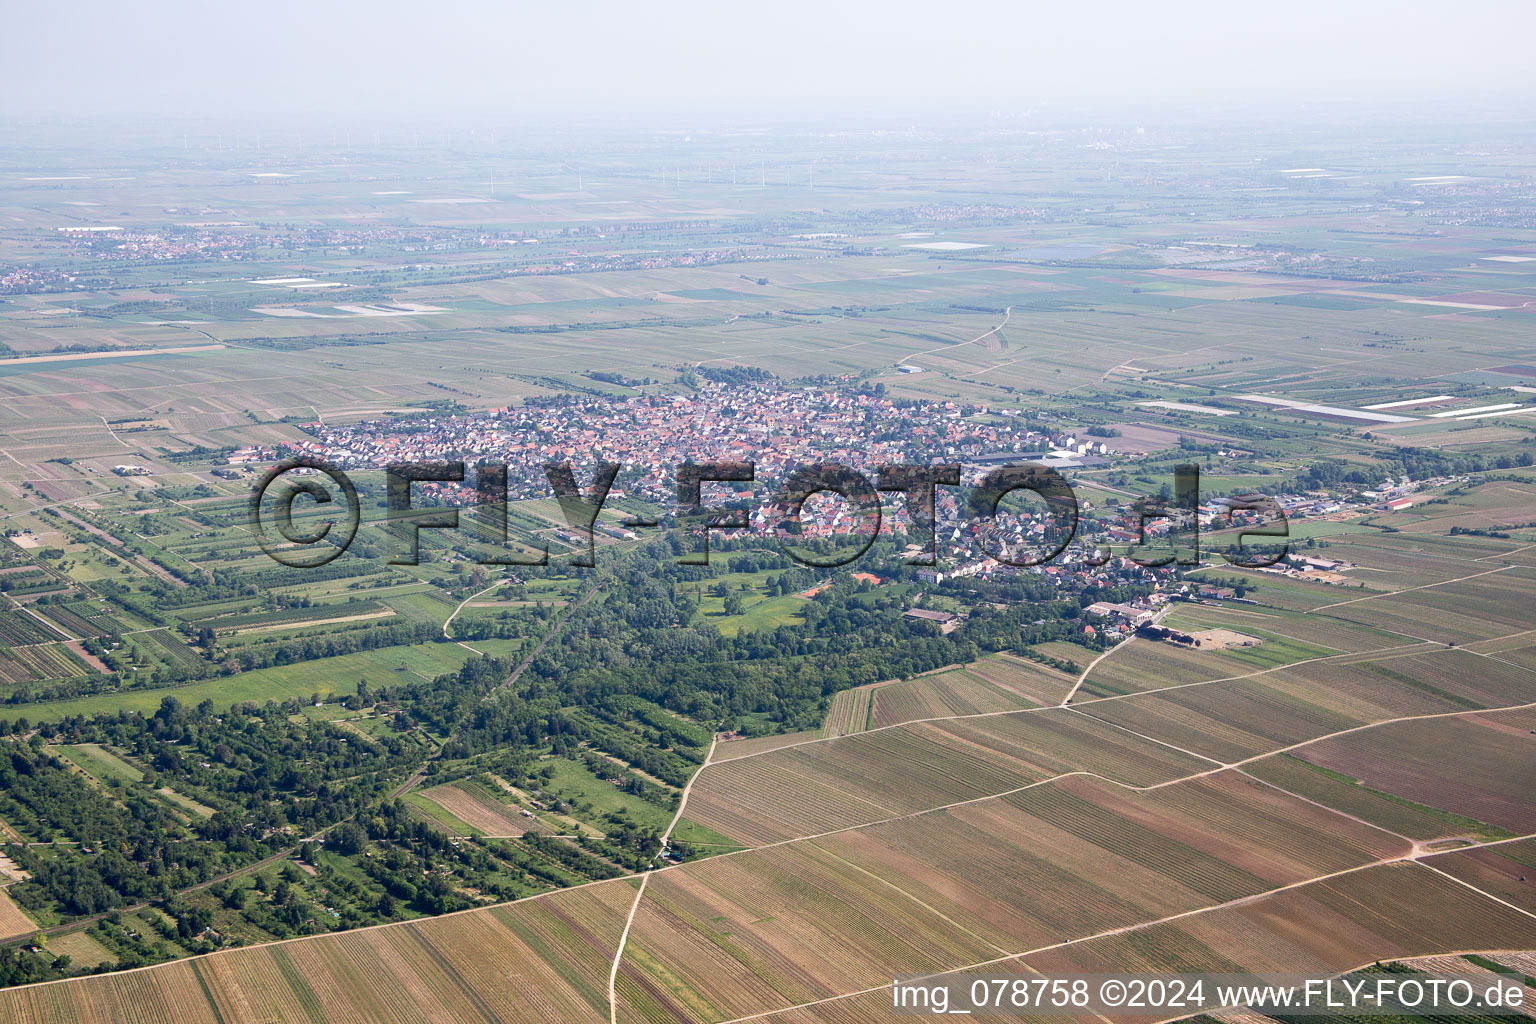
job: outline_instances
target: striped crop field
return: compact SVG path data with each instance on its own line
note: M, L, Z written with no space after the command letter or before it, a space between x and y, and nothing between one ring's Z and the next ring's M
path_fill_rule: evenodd
M822 737L831 738L918 720L992 713L1057 704L1071 689L1076 680L1055 669L1007 654L999 654L959 667L920 675L910 679L869 684L836 693L822 728Z
M33 932L38 927L4 890L0 888L0 939L10 939Z
M91 674L95 671L89 667L62 643L48 643L0 650L0 683L19 683L33 680L65 678Z
M215 1024L239 1021L530 1021L545 1024L602 1024L607 1021L607 974L634 892L633 883L617 879L612 883L559 892L557 900L537 898L499 907L395 925L231 950L142 971L95 976L75 982L8 990L0 994L0 1021L30 1024L74 1020L114 1020L144 1024Z
M1032 971L1108 971L1107 965L1134 965L1133 970L1152 972L1204 971L1305 972L1322 976L1343 972L1374 961L1474 949L1529 949L1536 945L1536 920L1495 903L1419 864L1398 863L1379 866L1293 888L1261 899L1124 934L1092 940L1025 958L1024 965Z
M821 730L806 730L798 732L774 734L765 736L723 740L718 745L711 761L718 762L746 756L752 756L793 744L817 740L823 736Z
M624 1012L620 1021L720 1021L827 996L845 989L877 985L892 975L952 969L996 955L995 947L912 899L874 875L850 869L836 857L815 848L785 847L704 861L688 872L672 871L653 879L644 896L631 933L619 992Z
M518 836L531 829L538 830L531 819L520 815L516 806L509 801L500 799L476 781L466 780L423 790L420 796L442 808L453 818L463 822L480 834L495 836Z
M1536 830L1536 755L1536 708L1514 711L1479 713L1448 719L1391 723L1361 734L1326 740L1297 751L1297 756L1314 765L1352 777L1371 789L1522 834Z
M1083 777L1063 778L1014 795L810 841L863 873L890 880L920 902L1004 948L1021 949L1047 944L1059 936L1091 934L1236 899L1406 852L1410 843L1256 783L1232 771L1145 793Z
M1356 726L1407 716L1441 714L1509 705L1532 699L1530 671L1460 650L1422 647L1389 656L1360 655L1280 669L1257 677L1216 682L1075 705L1081 712L1206 756L1228 762L1248 758Z
M1351 622L1445 643L1464 643L1506 635L1528 629L1536 617L1536 568L1516 567L1446 582L1424 589L1407 591L1324 609L1320 613ZM1463 562L1460 574L1468 573Z
M838 692L834 697L821 731L823 737L831 738L861 732L868 728L873 701L873 694L876 687L889 684L869 684Z
M1522 906L1531 843L1419 853L1424 863L1404 863L1414 844L1386 829L1449 812L1413 809L1412 782L1429 770L1457 785L1457 805L1522 828L1519 756L1536 719L1531 712L1474 713L1468 717L1386 725L1316 744L1338 771L1278 755L1279 772L1217 769L1060 707L985 718L905 726L736 757L704 768L688 808L690 819L717 821L730 784L740 786L738 821L759 815L770 845L656 870L637 899L637 879L620 878L448 916L237 949L148 969L0 992L0 1021L121 1020L144 1024L245 1020L386 1022L435 1020L603 1023L609 1019L608 976L617 962L613 1018L632 1024L673 1021L713 1024L767 1013L806 1024L876 1021L881 1007L854 993L886 984L892 974L968 969L1109 970L1338 971L1384 957L1536 945L1536 921L1426 868L1426 863ZM1371 801L1405 812L1378 826ZM1322 781L1297 796L1286 791L1298 776ZM1373 788L1337 783L1347 765ZM828 802L820 805L803 784L814 779ZM634 909L622 957L618 939ZM1341 791L1361 801L1334 805Z
M700 774L690 798L688 817L733 838L751 843L771 842L865 824L919 810L1003 793L1069 771L1092 771L1133 784L1150 784L1201 769L1204 762L1061 708L983 718L916 724L793 747L707 766Z
M1094 665L1076 696L1078 702L1094 697L1113 696L1170 686L1213 680L1239 674L1249 669L1216 653L1190 650L1169 644L1139 641L1120 647Z
M1058 703L1071 688L1073 680L1054 670L1015 658L995 657L975 662L963 668L880 686L873 690L874 707L870 725L877 728L917 720L997 713Z
M1526 840L1496 846L1458 852L1454 850L1431 860L1435 867L1469 883L1497 898L1536 915L1536 887L1529 884L1529 878L1536 873L1536 840Z

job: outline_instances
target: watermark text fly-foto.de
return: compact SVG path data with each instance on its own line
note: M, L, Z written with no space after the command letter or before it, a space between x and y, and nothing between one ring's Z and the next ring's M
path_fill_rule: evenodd
M1115 1014L1193 1015L1247 1007L1269 1014L1290 1013L1323 1016L1434 1016L1447 1015L1522 1016L1527 1008L1526 993L1519 979L1488 974L1455 975L1361 971L1341 976L1228 974L967 974L897 977L891 982L889 1007L894 1014L938 1016L1004 1014L1033 1016Z

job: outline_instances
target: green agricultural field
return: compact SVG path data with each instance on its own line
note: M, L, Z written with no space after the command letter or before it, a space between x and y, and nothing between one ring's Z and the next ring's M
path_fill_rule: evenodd
M779 573L771 570L755 573L725 573L711 577L696 589L700 620L709 622L725 635L734 635L742 631L770 630L780 626L793 624L801 620L804 599L796 594L781 595L769 586L770 579L778 577ZM716 592L716 588L722 588L740 602L742 609L738 614L726 615L725 608L728 598Z
M130 763L117 753L97 744L78 744L74 745L62 745L58 749L91 775L103 782L117 782L132 783L141 781L145 774L141 769Z
M430 820L448 830L451 835L462 836L479 834L477 829L460 819L426 796L420 793L409 793L404 798L406 803Z
M70 715L114 713L120 710L151 714L167 696L189 705L210 699L219 708L246 701L307 701L315 692L325 697L355 693L358 680L365 678L378 683L424 679L456 670L472 653L453 644L427 644L401 648L387 648L296 665L260 669L230 677L208 680L172 688L129 691L43 704L0 705L0 719L13 720L23 716L34 722L54 721Z
M568 758L552 757L537 762L533 774L541 779L547 771L549 778L539 786L544 791L538 797L545 802L562 801L571 805L570 815L602 830L602 816L622 815L642 827L664 830L672 816L670 811L625 793L611 782L597 778L582 764Z
M210 818L217 813L215 809L210 807L167 787L162 787L156 790L157 795L176 806L190 812L197 817Z

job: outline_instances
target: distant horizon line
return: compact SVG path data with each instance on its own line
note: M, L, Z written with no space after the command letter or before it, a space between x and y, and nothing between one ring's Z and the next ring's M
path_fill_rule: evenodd
M1406 102L1364 102L1351 106L1290 104L1282 114L1263 105L1206 107L1159 104L1145 109L1087 104L1044 104L1025 110L912 107L805 109L789 105L776 109L654 108L648 117L631 110L572 109L455 111L450 119L424 108L383 111L246 111L219 113L136 111L0 111L0 131L90 131L98 141L156 131L214 133L271 131L275 146L284 135L313 132L314 148L329 148L332 132L370 133L350 140L352 148L369 148L372 133L420 132L424 138L484 133L480 143L495 144L494 133L525 131L637 137L701 132L711 137L804 130L844 133L921 131L962 133L981 130L1060 134L1094 130L1168 133L1228 129L1276 132L1345 128L1438 130L1536 127L1536 103L1523 103L1506 96L1507 109L1442 96L1437 106Z

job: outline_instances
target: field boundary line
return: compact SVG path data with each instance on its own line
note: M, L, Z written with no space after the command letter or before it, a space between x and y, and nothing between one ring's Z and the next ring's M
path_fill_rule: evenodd
M1489 899L1536 921L1536 914L1492 894L1473 884L1429 864L1418 861L1425 867L1432 871ZM1442 854L1448 852L1460 852L1458 851L1442 851ZM1472 849L1471 847L1461 849Z
M1233 768L1235 772L1263 786L1275 790L1292 798L1345 818L1372 829L1383 832L1409 843L1411 849L1417 849L1419 841L1408 836L1321 802L1294 792L1274 783L1267 781L1240 768Z
M103 415L98 417L109 434L113 439L116 442L124 448L133 451L137 451L136 447L129 444L121 439L112 428Z
M1071 710L1098 703L1141 697L1182 689L1247 679L1303 665L1348 658L1374 659L1379 655L1406 656L1452 649L1449 645L1423 639L1421 642L1366 652L1348 652L1308 659L1231 676L1190 682L1098 698L1084 704L1074 706ZM814 744L850 739L914 725L1046 712L1065 709L1066 704L1052 704L1035 707L913 719L838 736L820 737L718 760L712 763L718 765ZM1118 650L1123 643L1100 657ZM1495 637L1488 640L1501 640L1509 637Z
M1114 722L1103 719L1076 708L1070 708L1069 710L1082 716L1139 738L1204 761L1225 767L1229 766L1217 758L1211 757L1134 730Z
M655 860L655 855L641 874L641 880L618 941L608 980L609 1024L617 1024L617 1006L616 983L631 927L643 900ZM709 763L718 742L718 730L712 734L710 746L703 761L690 778L681 793L677 809L662 836L656 857L667 850L671 835L681 818L694 783Z
M1506 565L1497 568L1474 574L1394 591L1383 592L1320 606L1306 610L1306 614L1314 614L1328 609L1371 600L1396 596L1406 593L1444 586L1521 567L1514 565Z
M808 836L794 837L770 843L725 852L712 859L721 859L755 851L818 839L975 803L1004 798L1034 788L1073 777L1094 778L1111 785L1142 792L1151 791L1182 782L1187 782L1232 770L1248 776L1239 770L1245 764L1307 745L1333 738L1341 733L1321 736L1290 747L1260 755L1227 767L1220 767L1147 786L1136 786L1086 770L1078 770L1035 781L1008 791L986 795L935 807L921 809L887 819L861 823ZM403 927L427 920L439 920L467 914L480 913L499 907L512 906L594 886L622 884L634 875L597 879L561 888L552 889L496 904L468 908L426 918L404 919L350 930L345 934L357 934L376 929ZM1423 858L1432 857L1518 842L1536 838L1536 833L1477 843L1452 850L1391 858L1345 870L1336 874L1291 884L1283 888L1240 898L1237 902L1246 902L1302 885L1375 866L1402 862L1419 863ZM1065 941L1055 945L1027 951L979 963L952 969L941 974L965 971L1064 946L1164 922L1151 921L1127 927L1111 933L1102 933ZM846 993L809 1003L780 1008L724 1022L718 1024L735 1024L793 1010L883 990L883 985L878 988ZM304 935L254 945L217 950L203 957L215 957L239 951L324 939L327 935ZM1435 718L1526 709L1536 707L1534 703L1499 708L1479 709L1417 717ZM159 969L184 960L175 960L109 972L109 977ZM62 978L16 986L6 991L21 991L27 989L78 982L80 978ZM273 857L230 873L231 876L253 870L294 853L295 848L291 848ZM643 887L651 874L686 868L689 862L663 866L642 876L641 883ZM1223 908L1230 904L1221 904L1182 913L1180 917ZM89 921L79 921L54 928L50 933L88 925ZM1354 732L1389 723L1371 723L1346 731ZM221 879L216 878L195 888L201 888ZM681 802L677 816L681 816L682 807ZM1417 720L1412 718L1391 721ZM702 772L703 764L695 778ZM123 910L141 909L136 907Z
M616 988L617 976L620 969L623 953L626 947L629 933L644 895L651 872L647 871L642 873L640 883L618 940L614 958L609 972L608 983L609 1024L617 1024L617 1001Z
M1531 544L1526 544L1498 554L1483 556L1472 561L1476 562L1486 561L1497 558L1501 558L1534 548L1536 548L1536 543Z
M454 640L449 628L453 620L466 605L471 601L502 586L507 585L510 581L504 578L477 592L466 597L450 612L443 625L442 634L445 639Z
M1463 648L1469 650L1476 644L1494 643L1530 634L1536 633L1536 628L1525 630L1499 637L1476 641L1469 641ZM1473 653L1483 653L1485 652L1473 651ZM1507 653L1505 652L1494 652L1497 653Z
M511 582L509 579L503 578L482 590L463 599L446 618L442 628L442 634L444 638L477 655L484 656L484 652L477 650L468 644L453 637L449 628L453 620L466 605L474 599Z
M1468 715L1501 713L1536 708L1536 701L1523 704L1492 708L1470 709L1459 711L1397 717L1368 723L1305 740L1223 765L1221 768L1180 779L1155 784L1144 788L1153 790L1190 779L1216 774L1220 771L1238 769L1264 759L1351 734L1384 726L1406 722L1462 717Z
M985 938L890 880L836 854L822 846L814 846L817 850L841 864L858 872L886 886L901 896L911 901L952 927L1001 953L1007 952L1002 947Z
M953 351L959 348L974 344L997 332L1007 325L1011 318L1012 305L1008 305L1005 309L1004 319L997 325L980 335L967 341L943 345L905 357L909 360L922 358L940 352Z
M1103 652L1089 663L1084 669L1073 686L1058 705L1064 707L1069 705L1073 697L1086 680L1091 671L1100 663L1116 651L1127 646L1137 638L1133 635Z
M927 980L970 971L1041 953L1054 951L1082 943L1129 933L1188 918L1255 902L1286 892L1359 872L1401 863L1428 868L1438 874L1443 874L1412 855L1384 858L1353 867L1313 877L1220 903L1059 942L988 960L961 966L906 979L912 981ZM736 1024L888 990L889 982L876 986L726 1020L719 1024ZM1534 834L1462 847L1458 852L1527 839L1536 838Z
M1229 764L1205 758L1216 767L1147 785L1129 783L1086 769L1060 773L1007 790L908 812L888 818L878 819L805 836L793 837L722 853L717 859L823 838L865 828L869 828L991 800L1000 800L1037 787L1075 777L1093 778L1110 785L1137 792L1150 792L1232 771L1251 777L1241 770L1245 765L1345 735L1400 722L1522 710L1536 708L1536 702L1526 704L1486 709L1474 709L1417 716L1409 716L1369 723L1305 740L1293 745L1257 754ZM677 864L659 870L670 870L684 865Z

